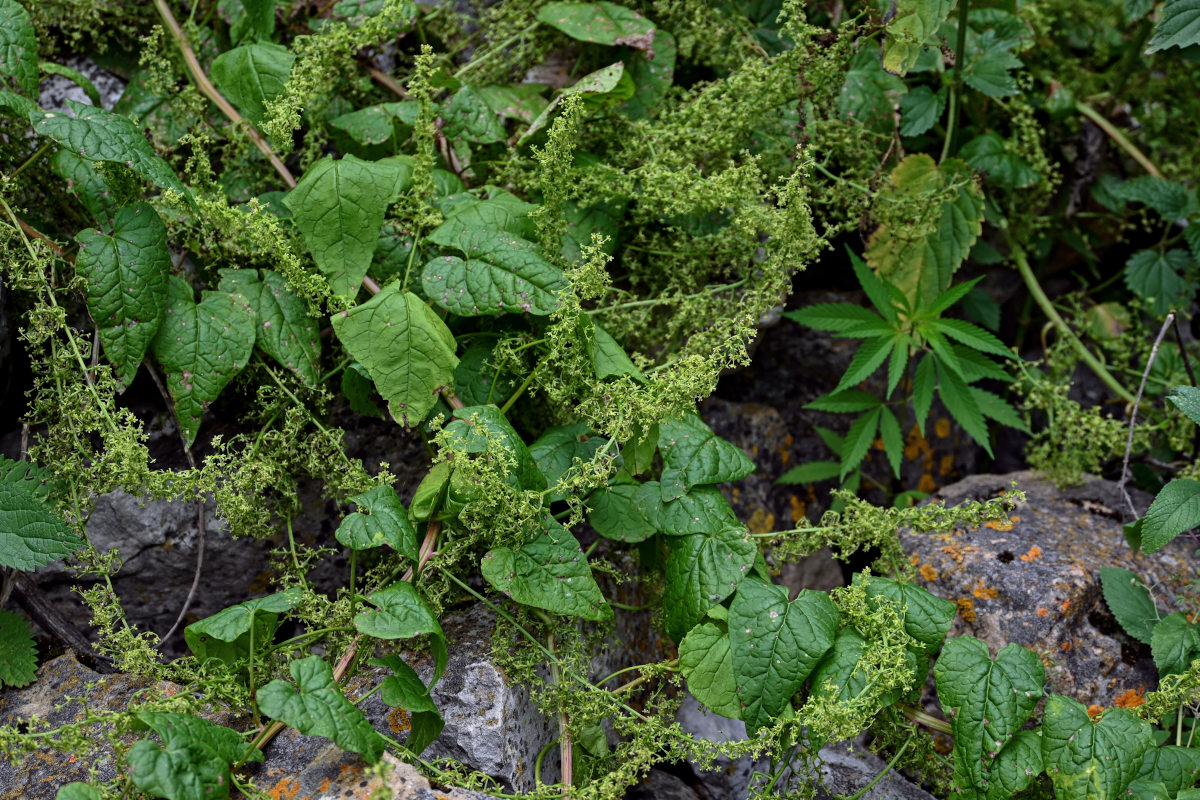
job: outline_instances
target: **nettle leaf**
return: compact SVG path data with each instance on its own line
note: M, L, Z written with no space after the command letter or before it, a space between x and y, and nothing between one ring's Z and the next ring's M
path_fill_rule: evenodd
M38 109L29 114L30 123L38 134L49 137L87 160L122 163L160 188L174 190L192 203L192 195L165 160L157 155L137 124L127 117L102 108L83 104L68 99L64 102L75 114L74 119L61 112L49 112Z
M833 644L839 621L839 613L826 593L803 589L794 601L788 602L788 592L784 587L745 580L740 586L729 609L729 631L733 665L744 719L751 734L780 716L816 665Z
M30 627L26 620L13 612L0 608L0 686L26 686L36 678L37 664L37 650Z
M894 127L894 99L905 92L906 87L900 79L884 70L877 52L872 52L871 48L866 48L854 57L846 74L844 84L837 100L837 109L841 118L848 121L856 121L870 130L880 133L890 133Z
M734 592L753 566L758 550L745 527L729 526L715 531L672 538L665 570L666 588L664 599L664 611L667 633L678 643L686 633L702 619L707 611Z
M592 433L588 425L581 423L548 429L527 449L545 478L547 486L553 487L566 472L578 461L589 462L607 442L605 438ZM564 496L556 492L549 498L551 502L564 499Z
M1160 318L1173 308L1184 308L1189 304L1196 290L1196 285L1185 277L1193 261L1187 251L1179 248L1173 248L1164 252L1157 250L1143 250L1136 253L1126 262L1124 281L1127 288L1148 302L1153 313Z
M540 8L537 15L538 21L555 28L577 40L612 46L617 45L626 45L645 51L653 58L656 30L654 24L637 12L606 0L596 2L553 2Z
M317 266L328 278L334 294L347 299L354 298L370 266L389 201L402 189L410 172L407 162L399 158L370 162L348 155L341 159L327 158L317 162L305 172L298 184L283 199L312 254Z
M1167 0L1163 7L1153 35L1146 49L1147 54L1173 47L1187 48L1200 42L1200 0Z
M212 63L210 75L218 90L247 118L256 125L266 117L266 104L280 95L285 89L295 57L286 47L268 42L257 42L240 46L219 55Z
M456 409L453 413L454 420L445 428L446 433L452 438L456 447L468 453L479 454L487 452L489 440L499 440L515 462L515 472L505 476L522 489L542 490L547 488L547 482L529 449L504 415L495 405L483 405Z
M85 543L43 501L38 493L17 482L0 481L0 567L8 567L29 572L70 555Z
M152 207L144 202L118 209L114 217L112 234L108 234L89 228L76 235L78 244L77 269L87 281L87 303L89 312L96 323L105 354L114 367L118 379L125 387L131 383L165 315L168 276L171 264L166 227Z
M430 646L435 658L435 669L430 686L436 683L445 670L448 660L448 651L445 637L436 615L410 582L400 581L368 596L367 601L377 607L354 616L354 626L361 633L381 639L406 639L425 634L430 637Z
M1038 173L1021 157L1006 150L1004 140L993 132L975 137L960 149L959 157L965 160L972 168L987 174L989 181L999 186L1012 189L1032 186L1040 180Z
M536 245L505 232L488 228L442 225L428 239L441 247L457 249L467 256L467 261L457 256L441 256L428 261L422 272L422 291L446 310L465 316L494 315L512 312L525 312L540 316L548 315L558 307L557 295L566 285L562 272L544 259Z
M151 345L154 355L167 374L167 384L174 403L182 434L189 448L195 440L204 410L247 363L252 354L256 336L254 312L245 297L222 292L204 292L201 303L195 304L191 285L179 278L171 275L168 285L168 300L164 319Z
M952 277L967 256L982 229L984 202L979 188L969 178L969 169L964 162L949 158L939 166L926 153L907 156L892 172L887 186L879 193L874 208L882 222L870 238L865 256L867 262L878 274L896 286L912 304L929 304L948 288ZM962 183L951 199L933 203L923 199L943 195L951 183ZM897 219L894 208L910 209L913 216Z
M1002 98L1016 93L1018 89L1016 81L1009 71L1021 67L1022 63L1018 57L1006 50L995 48L989 48L982 50L976 50L967 60L966 66L963 71L963 79L969 87L993 98Z
M251 747L238 732L189 714L163 712L137 711L137 718L161 737L162 745L146 738L137 742L130 748L128 755L130 774L134 785L151 796L177 800L207 800L228 797L231 786L230 765L241 760L263 761L262 751Z
M917 86L901 98L900 103L901 120L900 133L904 136L918 136L930 130L943 115L947 99L946 89L939 89L936 93L929 86Z
M442 319L413 293L401 291L397 283L386 287L368 302L332 317L333 330L350 355L366 368L380 393L387 400L392 417L408 428L417 424L435 407L439 392L454 385L454 372L458 362L453 335Z
M31 462L14 460L0 455L0 483L8 483L28 491L41 501L47 501L55 487L57 482L53 475L45 468Z
M444 727L444 721L429 694L429 690L411 667L393 653L382 658L372 659L368 663L389 668L393 674L384 679L379 688L381 700L389 706L402 708L409 713L409 734L404 743L407 749L418 755L436 739Z
M219 290L234 294L239 294L246 298L255 314L257 345L281 365L296 375L309 387L316 387L319 378L320 338L315 320L307 314L306 303L288 289L284 277L273 271L264 269L261 280L256 270L242 270L222 269Z
M38 93L38 48L36 34L27 11L16 0L0 0L0 85L8 84L13 86L24 95L36 97Z
M1187 189L1179 182L1153 176L1143 176L1118 183L1111 191L1112 195L1124 201L1140 203L1149 207L1168 220L1174 221L1185 218L1193 205L1192 199Z
M280 721L305 735L329 738L342 749L358 753L370 764L377 763L385 748L385 742L355 705L346 699L335 681L330 666L318 655L291 662L289 671L298 688L277 679L260 688L256 695L260 711L269 717Z
M451 98L442 111L442 115L445 124L443 130L448 138L484 144L504 141L506 137L504 127L499 115L491 109L482 96L472 86L462 86Z
M587 498L588 521L598 534L609 539L630 543L642 542L659 531L647 518L643 511L644 506L662 503L658 497L647 498L641 484L626 484L611 484L595 491Z
M954 741L954 768L957 782L986 796L994 761L1030 717L1042 696L1045 668L1037 654L1016 644L1009 644L998 652L994 662L990 657L987 645L974 637L960 635L946 642L934 668L939 700L952 718Z
M1115 800L1121 797L1140 770L1146 750L1153 746L1153 735L1149 725L1139 720L1127 710L1119 708L1106 709L1098 723L1093 721L1084 705L1068 697L1052 694L1047 699L1042 726L1042 751L1045 767L1057 796L1093 800Z
M1172 388L1167 397L1174 405L1196 424L1200 425L1200 389L1191 386L1182 385Z
M1151 648L1155 663L1161 675L1180 674L1187 671L1192 661L1200 655L1200 630L1181 612L1175 612L1164 618L1154 626L1151 637Z
M1143 581L1132 571L1120 568L1107 566L1100 569L1100 576L1105 602L1126 633L1145 644L1150 644L1153 630L1160 618L1155 603Z
M1146 750L1137 779L1160 782L1164 785L1169 796L1174 797L1181 791L1190 787L1195 783L1200 772L1200 750L1190 747L1169 745L1161 747L1151 747Z
M338 541L354 550L365 550L386 544L399 553L413 561L418 559L418 536L395 489L386 485L379 485L368 491L349 498L360 507L358 511L347 516L334 534Z
M740 448L716 436L697 414L689 413L679 420L661 423L659 445L664 464L661 480L663 501L667 502L683 495L693 486L739 480L754 471L755 465Z
M890 579L881 577L856 575L854 580L856 584L864 582L868 598L884 597L892 601L902 621L906 633L923 646L927 654L932 654L942 646L953 622L957 607L954 603L937 597L924 589L911 584L902 584Z
M1182 533L1200 525L1200 482L1189 479L1172 479L1156 496L1141 523L1142 550L1147 554L1156 552Z
M696 700L715 713L734 719L740 718L741 706L734 674L730 640L725 621L707 621L692 628L679 644L679 663L681 672L687 683L688 690Z
M883 52L883 68L902 76L915 66L925 44L933 40L954 5L954 0L899 0L894 7L895 15L885 29L888 35Z
M846 704L863 695L871 686L872 675L859 665L868 643L854 627L846 627L839 631L832 647L822 658L811 674L811 691L813 696L827 701ZM897 686L879 699L880 708L895 702L903 695L903 689ZM905 655L914 676L919 668L919 658L909 649Z
M610 618L613 613L595 581L589 564L573 534L548 517L544 529L518 549L496 548L486 554L481 563L481 572L490 584L516 602L558 614L578 616L586 620L600 621Z

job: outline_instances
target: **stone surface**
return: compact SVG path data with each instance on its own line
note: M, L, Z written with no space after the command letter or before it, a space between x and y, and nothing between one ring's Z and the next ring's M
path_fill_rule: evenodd
M700 800L698 795L684 780L677 776L659 769L652 769L638 785L630 789L625 796L627 800Z
M865 748L845 742L823 748L820 754L823 785L818 788L817 797L821 800L854 795L888 768L885 762ZM896 772L890 772L862 796L860 800L934 800L932 795L908 781Z
M320 750L306 766L295 773L273 764L260 771L256 784L273 798L292 800L369 800L382 796L389 796L394 800L486 800L493 796L461 789L434 790L429 781L410 765L385 752L378 767L372 768L355 754L344 751L329 743Z
M125 80L102 68L86 57L76 55L67 58L64 65L79 72L91 81L99 94L102 107L111 110L123 93L127 84ZM38 102L41 107L48 110L60 110L65 108L65 100L69 99L87 105L93 104L86 94L75 82L63 76L53 75L41 80Z
M1105 565L1129 568L1155 587L1161 612L1176 607L1174 596L1185 591L1200 565L1192 543L1181 538L1151 556L1132 552L1124 539L1121 521L1125 507L1113 482L1092 478L1080 487L1060 490L1028 471L1001 475L977 475L940 490L937 496L951 506L969 499L986 499L1008 489L1015 480L1028 499L1005 523L992 523L979 529L926 535L902 534L901 542L920 570L919 584L960 606L950 635L970 634L984 640L994 652L1012 641L1035 650L1046 665L1046 691L1069 695L1088 705L1136 702L1136 694L1155 689L1157 674L1148 648L1126 635L1104 605L1098 571ZM1135 502L1144 511L1151 497L1134 491Z

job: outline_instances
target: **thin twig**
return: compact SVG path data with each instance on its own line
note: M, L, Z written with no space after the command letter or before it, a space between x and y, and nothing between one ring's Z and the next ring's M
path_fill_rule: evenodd
M1154 163L1115 126L1099 113L1081 101L1076 103L1076 109L1095 124L1144 169L1152 176L1161 178L1164 176Z
M1174 321L1172 326L1182 359L1192 387L1198 387L1196 375L1186 348L1183 341L1177 316ZM1200 455L1200 426L1196 426L1193 438L1192 460L1195 461Z
M373 66L368 66L368 72L371 78L400 98L406 99L410 96L402 84L390 75Z
M1130 413L1130 423L1126 449L1124 455L1122 469L1118 487L1130 510L1135 520L1138 514L1130 496L1125 487L1128 476L1128 470L1136 424L1136 417L1141 398L1153 364L1156 358L1160 346L1176 316L1176 312L1172 309L1166 317L1155 340L1140 383L1139 388Z

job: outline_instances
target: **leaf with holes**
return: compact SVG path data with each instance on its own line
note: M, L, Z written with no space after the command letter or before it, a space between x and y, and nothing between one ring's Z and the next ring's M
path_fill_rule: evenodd
M0 686L24 686L35 680L37 668L37 650L29 624L23 618L12 612L5 609L0 609Z
M303 735L327 737L343 749L358 753L370 764L377 763L386 746L382 737L377 733L358 708L345 697L334 679L331 667L318 655L291 662L289 670L296 687L277 679L260 688L256 695L260 711L267 716L294 728Z
M24 95L36 98L38 91L38 45L35 32L28 13L16 0L0 0L0 86L8 82Z
M740 480L755 470L755 465L740 448L716 436L697 414L691 413L678 420L661 423L659 445L664 464L661 480L663 501L668 502L683 495L694 486Z
M634 483L606 485L592 493L587 499L588 521L597 533L606 538L629 543L641 542L656 534L658 530L641 510L648 502L645 498L642 485ZM651 498L654 503L660 503L658 496Z
M454 337L442 319L413 293L401 291L397 283L385 288L368 302L332 316L333 330L350 355L366 368L380 393L388 402L392 417L408 428L418 424L435 406L439 392L454 385L454 371L458 364Z
M701 620L708 611L735 591L749 572L758 553L757 547L744 527L730 525L715 531L676 537L670 541L670 550L665 570L666 589L664 600L665 623L668 634L678 643L686 633Z
M268 42L257 42L240 46L219 55L212 63L210 74L213 82L219 91L248 119L257 125L266 117L266 105L281 94L286 87L295 57L286 47Z
M1151 727L1126 710L1119 708L1106 709L1099 723L1092 719L1084 705L1073 699L1052 693L1047 699L1042 724L1042 753L1046 770L1057 796L1093 800L1115 800L1124 796L1128 786L1140 772L1145 752L1154 745Z
M572 615L595 621L609 619L613 613L596 583L587 560L573 534L548 517L543 530L519 548L496 548L486 554L481 563L481 572L491 585L518 603L564 615Z
M274 271L264 269L261 280L256 270L240 270L222 269L219 290L244 296L255 313L257 345L281 365L299 377L308 387L315 387L319 378L320 338L316 322L308 315L305 303L287 288L285 279Z
M390 486L382 485L350 498L358 507L358 511L347 516L334 534L338 541L354 550L365 550L387 544L394 550L412 561L416 561L418 557L418 536L395 489Z
M9 567L24 571L32 571L72 554L85 543L43 501L35 491L17 482L0 481L0 567Z
M788 592L784 587L745 580L738 589L729 610L729 629L733 663L744 719L751 734L778 718L788 707L791 699L834 642L840 614L826 593L803 589L793 602L788 602Z
M205 292L200 304L194 303L191 285L172 275L169 279L168 300L164 319L152 344L153 353L167 374L167 385L173 400L182 435L188 448L193 444L205 409L217 398L222 390L246 365L252 353L256 336L254 312L245 297L223 292Z
M566 287L562 272L544 259L536 245L503 231L479 227L457 228L444 225L428 237L430 241L444 248L454 248L466 256L466 260L458 256L442 256L429 260L422 272L422 291L442 308L463 316L496 315L511 312L546 316L558 308L556 294Z
M538 21L555 28L575 39L609 46L626 45L646 52L648 58L654 58L656 30L655 25L636 11L606 0L596 2L553 2L540 8L537 15Z

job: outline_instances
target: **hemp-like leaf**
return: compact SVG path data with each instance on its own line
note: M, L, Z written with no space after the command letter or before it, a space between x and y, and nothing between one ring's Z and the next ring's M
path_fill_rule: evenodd
M253 351L256 336L254 312L245 297L223 292L205 292L200 304L194 303L191 285L179 278L171 275L168 285L168 301L164 319L152 343L153 353L167 374L167 384L173 400L183 438L189 448L194 442L204 410L217 398L222 390L246 365Z
M1145 752L1154 745L1151 727L1126 710L1119 708L1106 709L1099 723L1092 719L1084 705L1074 699L1052 693L1047 699L1042 723L1042 752L1045 768L1057 796L1065 798L1086 798L1090 800L1115 800L1124 796L1128 786L1140 772Z
M334 331L352 357L366 368L380 393L387 400L392 417L408 428L421 421L436 404L439 391L454 386L454 371L458 364L453 336L443 320L414 294L401 292L398 284L391 284L366 303L333 316L332 324Z
M171 264L165 226L150 204L142 202L119 208L114 215L112 234L106 234L94 229L83 230L75 237L79 244L77 268L87 281L87 303L90 314L96 323L106 356L114 366L118 381L126 387L131 383L165 316L168 279Z
M261 280L256 270L240 270L222 269L219 287L221 291L245 296L255 314L256 344L282 366L299 377L310 387L315 387L319 379L320 338L316 323L308 314L304 302L288 289L284 277L271 270L263 270Z
M730 525L714 531L672 538L665 571L666 589L664 600L665 621L668 634L677 642L715 606L735 591L748 575L758 553L757 547L744 527Z
M344 518L334 534L338 541L354 550L364 550L387 544L394 550L413 561L418 559L418 536L395 489L390 486L381 485L350 498L360 509Z
M277 679L260 688L256 695L260 711L269 717L280 721L305 735L329 738L342 749L359 753L370 764L378 762L385 748L385 742L358 708L346 698L335 681L330 666L318 655L291 662L289 670L296 687Z
M661 480L663 501L668 502L684 494L693 486L739 480L754 471L755 465L740 448L716 436L697 414L691 413L678 420L661 423L659 445L664 464Z
M545 260L536 245L503 231L478 227L461 227L447 222L431 234L430 241L443 247L457 249L466 256L466 260L458 256L439 256L426 263L422 272L422 291L442 308L463 316L497 315L507 313L528 313L539 316L548 315L558 307L557 295L566 285L561 271Z
M548 517L543 531L519 548L496 548L487 553L481 563L481 572L491 585L517 602L557 614L578 616L584 619L598 621L610 618L613 613L595 581L589 564L573 534Z
M0 481L0 567L9 567L24 571L32 571L73 553L85 543L43 501L35 491L17 482Z
M22 5L14 0L0 0L0 86L9 83L24 95L36 98L38 90L38 47L35 32L28 13Z
M35 680L37 668L37 650L29 624L20 616L6 609L0 609L0 686L24 686Z
M228 797L231 788L230 765L244 759L251 761L263 761L262 750L252 747L235 731L189 714L166 712L137 711L137 717L141 724L151 729L162 738L161 745L149 739L138 740L129 750L128 758L133 784L149 795L173 800L211 800Z

